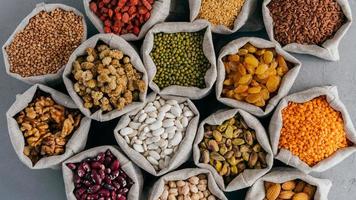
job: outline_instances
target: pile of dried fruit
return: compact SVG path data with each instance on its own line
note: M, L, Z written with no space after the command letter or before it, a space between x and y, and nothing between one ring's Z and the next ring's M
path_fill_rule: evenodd
M339 149L349 146L349 142L346 136L346 133L344 129L344 122L341 113L333 109L329 104L325 96L321 96L304 103L298 103L290 102L287 107L282 110L283 126L281 132L279 143L279 147L290 151L310 166L313 166L322 160L329 157Z
M257 140L255 131L248 127L240 115L236 115L236 116L223 122L222 124L217 126L207 125L204 127L205 131L203 140L199 145L201 155L200 162L212 165L224 179L225 183L228 183L246 169L259 169L267 167L266 158L266 153Z
M102 199L125 200L127 199L127 195L131 187L134 183L131 179L121 168L119 160L114 156L110 150L107 150L104 154L104 152L99 153L96 157L91 157L86 159L79 163L68 163L67 167L72 170L74 174L73 177L74 186L75 188L73 192L75 196L78 200L85 199Z
M281 183L264 182L265 187L266 195L265 199L270 200L286 199L287 200L289 199L294 200L313 200L315 195L316 189L316 187L305 182L301 180L293 180L282 183Z
M130 33L137 35L139 35L141 28L146 21L148 21L151 15L152 7L155 1L153 0L92 0L89 5L92 12L103 22L104 26L104 33L110 33L112 32L119 35Z
M128 56L124 55L122 51L109 48L106 44L99 44L94 48L87 48L86 50L87 54L76 59L73 63L73 68L72 72L74 81L74 89L82 98L84 102L84 107L90 109L93 111L100 109L107 112L116 109L120 110L134 101L138 101L140 93L145 91L146 85L142 78L142 73L137 71L132 64Z
M61 68L67 63L69 58L72 53L80 44L84 36L84 26L82 17L77 15L73 12L60 9L56 9L49 12L42 11L30 19L26 27L21 31L16 34L10 45L5 47L6 52L8 55L10 65L10 71L20 75L23 77L36 76L56 73Z
M63 154L65 151L65 146L80 123L81 119L81 115L78 111L66 108L58 104L48 95L40 94L38 93L32 102L22 111L16 116L16 120L19 125L20 129L23 133L25 140L24 154L30 158L33 164L43 157Z
M290 65L286 60L273 49L261 49L254 47L252 44L248 43L241 48L240 48L237 54L227 56L223 59L226 75L223 85L222 96L235 99L239 101L245 101L259 107L264 107L266 103L278 90L281 83L281 80L285 74L289 71Z

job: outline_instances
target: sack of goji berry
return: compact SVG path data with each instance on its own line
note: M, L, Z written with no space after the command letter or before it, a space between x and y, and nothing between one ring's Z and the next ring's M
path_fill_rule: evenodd
M269 173L259 179L248 191L246 195L246 200L261 200L266 199L266 191L265 187L267 182L272 183L277 183L282 184L282 187L287 187L292 190L296 190L297 191L289 194L290 195L296 194L302 192L302 196L308 195L312 195L313 192L315 196L313 196L308 199L323 200L328 200L328 194L332 185L331 181L327 179L322 179L313 177L305 174L297 170L290 168L275 168ZM286 181L290 185L285 184L283 185Z
M63 176L66 194L68 200L74 200L79 199L84 196L93 198L94 199L99 199L99 197L108 197L112 199L116 199L139 200L142 193L144 181L141 171L114 146L100 146L86 150L66 160L62 165ZM89 182L90 185L83 184L78 186L75 183L75 181ZM94 191L95 194L86 193L88 191Z
M88 17L100 33L109 33L111 32L120 35L124 40L131 41L142 39L150 28L156 24L164 21L169 16L171 0L83 0L85 11Z
M91 120L81 115L75 104L70 97L44 85L36 84L20 95L16 95L16 100L9 109L6 114L9 134L11 141L16 153L21 161L27 166L32 169L59 168L62 162L81 150L85 147L90 126Z
M280 44L284 50L294 53L307 54L331 61L338 61L340 58L338 47L342 39L352 24L352 15L349 0L340 0L324 2L319 1L311 2L299 2L287 0L286 1L264 0L262 7L263 18L267 33L271 41Z
M245 110L254 115L259 117L266 116L271 113L280 100L282 98L287 95L293 84L300 70L301 64L298 60L277 45L267 40L253 37L243 37L245 38L240 38L229 43L221 49L217 63L217 73L216 94L217 100L228 106ZM254 93L248 93L248 90L241 93L234 92L239 88L234 84L239 83L240 80L236 80L230 81L231 85L226 85L225 82L229 77L229 73L238 72L232 68L228 72L225 68L229 65L225 65L226 61L230 55L236 55L242 59L244 55L240 54L239 50L244 48L248 45L255 50L261 50L250 54L257 57L256 52L263 61L264 54L258 54L271 48L275 50L272 61L268 65L266 70L261 74L256 74L258 66L250 70L253 71L248 71L245 61L238 60L239 64L234 61L230 63L235 69L241 66L245 68L243 71L248 76L252 76L251 80L247 83L248 89L256 86L261 89L259 93L262 97L262 88L268 92L267 98L263 97L263 101L265 105L258 106L247 101L247 96ZM279 76L279 87L275 88L275 92L269 91L268 86L268 79L273 76L276 76L276 66L271 66L275 63L279 67L279 62L273 60L277 60L279 54L289 68L283 75ZM225 90L229 90L233 91L233 95L231 97L224 93ZM258 75L269 75L264 79L260 79ZM264 65L266 64L256 59L258 65ZM244 75L239 72L234 77L240 77ZM239 95L239 98L235 98L235 95ZM245 99L238 99L241 97L246 97ZM271 74L275 71L274 75Z
M292 94L282 99L275 111L272 117L269 127L269 131L272 148L275 158L306 173L315 172L322 172L333 167L352 154L356 151L356 132L351 119L346 108L338 96L337 88L333 86L327 86L312 88L304 91Z
M88 117L98 121L107 121L116 118L141 106L145 101L148 87L147 74L139 55L133 47L126 41L117 35L111 34L97 34L86 41L75 50L71 56L63 73L63 78L67 91L83 114Z
M147 34L144 40L141 50L144 64L147 70L150 88L155 92L162 95L172 95L186 97L194 100L203 98L210 92L216 80L216 63L211 31L210 25L204 21L201 20L190 23L186 22L168 22L155 25Z
M193 146L193 158L195 163L198 167L207 169L211 172L220 188L224 191L228 192L242 189L250 186L258 179L265 174L272 168L273 162L273 153L265 130L261 123L252 115L240 109L231 109L229 110L221 110L211 115L200 123L196 137ZM219 151L222 153L220 159L229 164L229 172L225 173L231 175L231 179L227 182L225 182L227 176L222 177L215 167L210 164L210 159L214 159L212 155L213 153L209 147L202 149L202 146L207 145L203 142L207 139L211 139L221 137L214 134L209 136L206 126L217 126L221 125L234 117L236 120L236 116L240 116L241 122L245 124L247 128L240 129L241 133L237 136L230 138L235 145L235 141L242 140L241 144L236 144L237 150L232 147L229 151L233 151L233 157L243 163L246 169L233 176L231 170L235 159L230 161L228 157L224 157L231 153L223 152L222 148L225 147L230 148L226 146L228 142L224 142L218 141ZM255 152L257 156L261 151L261 156L258 156L257 162L252 167L246 164L252 162L252 153ZM241 155L242 149L247 147L248 156L251 160L246 161L242 160L243 156ZM253 138L253 142L248 144L247 137L247 133L252 131L254 131ZM207 164L203 161L203 156L201 151L204 151L208 149L209 155L204 159L209 160ZM225 132L220 132L224 138ZM256 169L256 164L261 165ZM213 132L218 130L208 130ZM235 163L235 167L239 163ZM215 139L216 141L221 139ZM264 165L264 167L260 166Z

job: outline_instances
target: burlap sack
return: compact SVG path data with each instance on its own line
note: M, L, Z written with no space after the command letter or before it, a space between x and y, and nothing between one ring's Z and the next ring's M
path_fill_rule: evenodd
M324 42L321 46L317 45L309 45L293 43L287 45L282 47L285 50L289 52L312 55L320 58L332 61L337 61L340 59L338 47L342 38L346 33L350 27L352 23L352 15L350 6L348 0L336 0L341 7L347 19L346 23L337 31L333 37ZM264 0L262 7L263 18L267 33L271 41L278 43L275 39L274 36L273 20L267 7L271 0Z
M181 142L177 151L173 155L170 162L169 166L159 171L156 171L150 162L141 154L128 145L125 139L120 135L119 131L130 123L130 116L136 115L145 105L144 105L136 110L128 113L120 118L120 120L114 131L115 138L123 152L135 163L144 170L151 174L155 176L160 176L176 169L190 158L192 151L192 146L195 136L199 121L199 112L193 103L193 102L186 98L171 96L167 96L163 95L162 98L165 99L175 99L180 103L187 102L191 110L195 115L190 121L183 138ZM146 103L153 102L158 94L152 92L147 98Z
M69 94L72 98L78 107L84 115L92 119L99 121L107 121L118 117L137 108L142 105L146 98L147 90L148 86L147 75L146 71L138 54L134 48L127 42L120 37L116 35L112 34L97 34L90 38L77 48L70 57L68 62L64 70L63 75L63 80L67 90ZM102 41L107 44L112 48L121 50L125 55L129 56L132 64L134 68L143 74L143 79L146 85L146 91L139 94L140 102L132 102L131 104L127 105L121 110L115 110L105 113L100 109L93 113L88 109L83 106L83 101L81 97L74 91L73 82L70 77L72 73L72 64L76 58L85 54L86 48L91 47L95 47L98 41Z
M260 38L250 37L244 37L233 41L229 43L224 47L222 49L218 58L217 64L218 72L216 87L216 94L217 100L231 107L235 108L239 108L247 111L256 116L262 117L267 115L271 113L274 108L283 97L287 95L293 84L300 70L301 64L298 60L277 45L269 41ZM261 108L243 101L240 101L233 99L221 96L223 88L223 83L225 79L225 69L224 64L222 60L225 56L237 53L240 48L246 44L246 43L250 43L255 46L259 48L275 48L277 53L281 55L288 61L295 65L287 72L282 79L280 87L276 95L269 99L264 109Z
M2 47L2 51L5 64L6 73L12 77L22 81L28 84L34 84L38 83L43 84L57 84L63 82L61 77L64 69L64 66L60 69L54 74L49 74L37 76L23 77L18 74L10 72L10 65L8 55L5 49L8 45L10 45L17 33L23 30L28 24L31 18L38 14L39 12L44 11L49 12L57 8L60 8L67 11L73 11L76 15L81 16L83 20L82 20L84 28L84 34L82 40L83 43L87 37L87 28L85 20L83 14L74 8L63 4L51 4L39 3L33 11L23 19Z
M163 176L155 182L155 183L150 191L147 199L150 200L158 200L164 190L164 186L167 181L170 181L185 180L193 176L196 176L200 174L206 174L208 179L208 188L211 193L216 197L221 200L227 200L226 196L223 193L215 182L214 178L209 171L205 169L193 168L188 168L184 169L172 172Z
M286 164L296 168L306 173L315 172L322 172L336 165L356 151L356 132L351 119L344 105L339 98L337 88L330 86L324 87L317 87L304 91L293 94L286 97L280 102L275 111L272 117L269 127L269 131L272 149L276 159L280 160ZM278 147L280 136L280 132L283 126L282 119L282 115L281 111L288 105L288 102L292 102L301 103L309 101L317 97L325 95L331 107L332 107L336 110L341 112L344 121L346 136L354 145L346 148L340 149L329 157L321 161L317 164L312 167L309 166L291 153L291 152L285 149L279 149Z
M9 134L11 141L16 153L21 161L22 162L31 169L58 168L62 162L70 157L76 153L84 149L86 143L91 121L89 118L83 117L78 128L72 135L65 147L65 152L61 155L47 157L41 158L34 166L30 159L23 153L25 142L23 134L19 127L15 117L18 113L28 106L28 104L32 102L34 96L38 90L42 91L51 95L55 102L65 107L73 109L77 109L77 107L70 97L53 89L43 85L35 84L22 94L16 96L16 100L9 109L6 114Z
M153 27L147 34L144 40L141 51L143 57L143 61L146 68L148 74L149 84L150 88L154 91L159 94L166 95L174 95L178 96L187 97L194 100L203 98L209 93L216 79L216 63L214 50L211 31L210 25L204 21L200 20L192 23L184 22L170 22L158 24ZM203 44L204 54L209 61L211 66L205 75L205 81L206 87L202 89L195 87L186 87L174 85L165 88L161 90L153 81L153 79L156 73L156 67L152 59L149 55L153 48L153 44L154 34L162 32L165 33L188 32L196 32L204 29L206 29Z
M328 200L328 194L332 184L331 180L325 179L315 178L309 175L307 175L297 170L290 168L277 168L272 170L272 171L261 178L251 187L247 193L245 200L261 200L265 199L265 191L264 182L266 181L276 183L281 183L292 180L299 179L304 181L307 183L317 187L317 189L314 198L316 200Z
M228 192L242 189L250 186L258 179L265 174L272 168L273 162L273 155L271 147L266 132L264 128L257 118L246 112L242 110L238 109L232 109L228 110L221 110L211 115L200 123L196 137L193 146L193 158L195 163L198 167L207 169L211 172L220 188L224 191ZM199 145L204 138L204 128L205 124L214 125L221 125L224 121L234 117L238 112L245 121L248 126L256 132L256 136L257 140L261 146L267 153L266 159L268 167L264 169L247 169L232 180L229 184L225 184L222 176L220 176L216 169L209 164L201 163L200 160L201 154L199 149Z
M249 21L249 19L254 13L258 13L256 11L258 1L256 0L246 0L240 12L234 22L234 26L233 29L231 29L223 25L215 25L211 24L211 29L213 33L224 34L231 34L237 31L245 25L249 28L244 30L246 31L250 31L248 30L254 31L259 28L259 24L254 23L253 21ZM190 21L192 21L196 20L199 14L201 6L201 0L189 0L190 17ZM220 12L224 12L223 10ZM249 24L247 23L250 22Z
M169 14L170 10L170 8L171 0L155 0L155 2L152 9L151 15L148 21L146 21L140 29L140 32L138 36L134 34L130 33L121 35L120 36L127 41L131 41L138 40L142 39L146 34L149 29L156 24L165 21ZM100 33L104 33L104 28L103 23L91 10L90 11L89 4L91 0L83 0L84 8L85 8L85 12L88 17L93 24Z
M120 162L120 168L131 178L134 183L130 189L128 193L127 200L139 200L142 192L144 181L142 174L139 168L136 166L121 153L116 147L112 146L101 146L93 148L84 151L78 154L63 162L62 166L63 176L67 200L77 200L73 193L74 189L73 176L73 172L65 165L68 163L75 163L80 162L85 159L89 157L93 157L97 156L100 152L104 152L109 149L113 154Z

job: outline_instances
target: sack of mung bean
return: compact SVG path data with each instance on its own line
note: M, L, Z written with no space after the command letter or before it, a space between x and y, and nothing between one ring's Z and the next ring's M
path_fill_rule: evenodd
M272 149L276 159L277 159L306 173L315 172L322 172L336 165L356 151L356 132L346 108L339 98L336 87L327 86L314 88L286 96L278 105L272 117L269 128Z
M195 200L205 199L212 200L227 200L226 196L223 193L215 182L214 178L209 171L205 169L193 168L184 169L172 172L161 177L153 186L149 193L148 200L159 200L176 199L180 199L184 196L190 197L190 199Z
M135 49L127 42L118 36L113 34L99 34L92 37L86 41L75 50L71 56L64 71L63 76L64 81L67 91L83 114L92 119L100 121L107 121L116 118L141 106L145 101L148 87L147 80L147 75L145 69L139 56Z
M338 47L341 40L351 26L352 20L352 15L350 6L348 0L334 0L328 1L324 0L318 1L298 1L298 2L291 0L280 1L274 0L264 0L262 8L264 23L268 34L271 41L278 43L282 46L283 49L289 52L313 55L320 58L332 61L336 61L340 59Z
M190 21L193 21L197 19L202 19L206 20L211 24L211 28L213 33L226 34L231 34L237 31L247 23L249 19L255 12L257 5L258 0L228 0L224 1L212 0L189 0L190 16ZM251 24L248 28L252 30L257 28Z
M193 156L195 164L199 167L210 170L220 188L224 191L233 191L245 188L250 186L259 178L268 172L272 168L273 162L273 155L266 132L264 128L257 118L242 110L235 109L229 110L221 110L211 115L200 123L193 147Z
M173 22L157 24L148 32L144 40L141 51L143 57L143 61L147 71L149 79L149 85L152 90L159 94L166 95L173 95L185 97L192 99L201 99L209 93L216 79L216 65L215 56L210 25L206 22L202 21L196 21L192 23L182 22Z
M61 4L49 4L41 3L36 5L35 9L21 21L9 38L5 43L2 48L6 71L6 73L15 78L29 84L41 83L44 84L56 84L62 81L61 77L65 65L74 49L85 41L87 36L87 29L84 17L79 11L72 7ZM44 37L48 40L43 40Z
M135 0L121 1L111 0L106 4L101 0L83 0L83 2L86 14L96 28L101 33L107 33L111 32L120 35L124 40L131 41L142 39L150 28L156 24L164 21L169 16L171 0ZM106 13L112 13L109 15Z
M81 115L75 104L70 97L44 85L36 84L20 95L16 96L16 100L9 109L6 114L9 134L11 141L16 153L22 162L31 169L58 168L62 162L81 150L85 147L90 126L91 120Z
M332 184L331 180L316 178L305 174L297 170L290 168L276 168L261 178L251 187L247 193L245 200L254 200L273 199L277 199L283 197L293 197L293 199L303 199L328 200L328 194ZM266 193L266 186L268 191ZM301 198L297 198L298 195Z
M62 165L63 176L66 194L68 200L85 199L99 199L102 197L113 199L139 200L142 192L144 181L141 171L114 146L101 146L89 149L78 154L65 161Z
M243 109L256 116L265 116L269 114L283 97L287 95L295 80L300 70L301 64L298 60L277 45L269 41L263 39L251 37L240 38L231 42L222 48L217 62L218 72L216 87L216 94L217 100L231 107Z
M147 97L146 104L138 109L127 114L122 117L114 131L115 137L120 147L130 159L143 169L153 175L160 176L175 169L188 160L192 151L192 146L199 121L199 113L194 104L188 99L180 97L170 96L162 96L152 93Z

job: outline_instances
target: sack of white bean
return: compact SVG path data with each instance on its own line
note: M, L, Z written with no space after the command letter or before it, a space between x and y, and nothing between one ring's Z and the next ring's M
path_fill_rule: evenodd
M192 150L192 146L199 120L199 113L194 104L188 99L180 97L168 96L162 96L152 93L147 98L147 104L142 107L123 116L120 120L114 131L115 137L121 149L127 154L130 159L143 169L153 175L160 176L175 169L188 160Z

